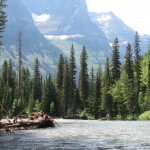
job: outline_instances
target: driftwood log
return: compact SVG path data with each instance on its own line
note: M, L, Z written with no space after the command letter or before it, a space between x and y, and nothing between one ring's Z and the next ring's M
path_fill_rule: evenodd
M14 129L26 129L39 128L54 127L54 119L46 114L40 113L41 112L37 112L35 113L31 113L29 117L26 119L21 119L20 115L19 117L18 115L15 119L11 120L7 119L8 120L2 121L0 123L0 129L5 129L5 131L10 132ZM17 118L18 116L19 118L19 119Z

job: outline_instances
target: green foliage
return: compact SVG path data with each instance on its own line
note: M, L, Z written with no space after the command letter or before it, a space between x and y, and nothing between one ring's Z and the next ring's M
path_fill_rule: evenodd
M68 109L70 105L69 102L69 95L68 91L69 87L69 72L68 63L66 59L65 62L63 76L63 81L62 88L61 103L61 107L62 115L66 116L67 112Z
M128 114L126 118L128 120L137 120L138 119L138 115L137 114L131 115L133 114Z
M36 99L35 106L35 110L39 112L41 111L41 104L38 99L37 101Z
M131 82L127 75L125 70L122 70L120 79L116 82L116 84L112 86L110 92L113 98L113 99L117 104L117 119L122 118L122 119L126 117L127 114L132 114L134 110L134 105L132 97L133 97L133 89L131 85Z
M58 89L60 94L59 93L59 97L61 97L62 86L63 82L63 78L64 64L64 59L62 55L60 55L57 66L57 73L56 77L57 89Z
M113 45L112 56L111 73L113 83L119 79L120 75L120 70L121 66L120 57L119 52L120 54L119 49L119 42L117 38L115 38Z
M89 109L86 109L88 113L89 114L93 116L95 115L95 97L96 96L92 95L88 97L88 101L87 108Z
M102 91L101 93L102 85L101 86L102 78L102 73L101 66L99 66L97 70L96 76L95 87L95 118L98 119L98 118L101 114L100 115L101 109L101 97L102 93L101 95Z
M90 115L87 108L85 108L82 112L80 116L82 119L90 119L90 120L94 119L94 117Z
M133 70L134 72L133 66L132 53L131 49L131 45L129 44L128 43L126 50L125 58L125 62L124 67L128 76L129 79L133 80L134 76Z
M140 115L139 114L139 119L142 120L150 120L150 111L145 111L145 112Z
M32 89L30 96L28 104L28 113L30 113L34 111L35 106L35 102L33 98L33 91Z
M33 98L35 102L38 98L39 102L41 100L42 92L41 87L42 89L41 85L42 86L41 78L39 68L39 62L37 57L35 60L34 72L33 87Z
M139 113L140 112L138 103L138 99L140 91L141 77L141 72L140 57L140 42L138 33L137 31L135 35L134 48L135 59L134 62L134 77L135 81L134 79L135 91L134 89L135 93L134 91L135 105L135 113Z
M39 69L39 63L38 59L35 60L33 77L31 77L28 68L22 68L22 82L21 97L19 94L18 78L12 66L11 60L7 61L4 61L1 72L0 79L0 117L5 116L17 115L25 109L29 114L33 111L42 111L50 115L68 118L97 119L100 117L108 119L129 120L135 120L140 112L143 112L150 109L150 50L141 58L139 54L139 39L138 34L136 34L134 51L135 53L134 63L132 59L131 45L128 43L126 50L125 61L122 67L119 58L119 43L117 38L114 40L111 65L109 65L109 59L107 58L104 68L99 67L96 71L92 68L89 75L87 60L88 58L85 47L83 47L80 57L79 80L76 82L76 75L75 52L73 43L71 47L69 61L61 55L58 62L57 73L54 80L51 75L48 75L42 80ZM146 111L145 115L141 114L139 118L144 118L149 119L149 115Z
M69 92L68 90L69 94L69 103L71 104L72 110L72 116L73 114L73 117L76 112L76 104L77 106L75 95L76 97L76 67L75 58L75 54L74 45L72 44L70 52L69 68L69 90L68 88Z
M106 62L102 78L102 97L101 106L102 112L102 116L105 117L107 113L108 114L111 115L112 109L112 101L110 93L110 85L111 87L110 80L110 73L109 64L109 60L107 57Z
M55 105L53 101L50 105L50 115L54 116L55 114Z
M87 61L87 56L88 58L87 53L85 47L83 47L83 49L81 53L80 60L80 65L79 80L79 92L82 103L83 108L82 106L83 110L86 106L88 94L88 70L87 66L88 68Z
M15 117L17 114L19 114L18 104L18 100L16 99L14 99L12 108L12 112Z

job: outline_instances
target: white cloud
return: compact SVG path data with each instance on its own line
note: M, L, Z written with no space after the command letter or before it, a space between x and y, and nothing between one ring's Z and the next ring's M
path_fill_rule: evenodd
M128 25L135 30L136 30L140 33L150 34L150 21L149 17L150 11L149 7L150 5L150 0L85 0L87 1L88 9L89 11L104 12L112 11L113 12L120 18Z
M33 13L32 12L32 17L35 22L38 23L45 22L49 20L50 19L50 15L48 14L37 15Z
M67 35L55 36L49 35L45 35L45 39L46 38L49 40L55 39L66 40L72 38L83 38L85 36L78 34L74 35Z

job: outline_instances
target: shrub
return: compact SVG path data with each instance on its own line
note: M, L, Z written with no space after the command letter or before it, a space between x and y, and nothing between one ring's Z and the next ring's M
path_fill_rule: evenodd
M139 118L141 120L150 120L150 111L146 111L140 115Z

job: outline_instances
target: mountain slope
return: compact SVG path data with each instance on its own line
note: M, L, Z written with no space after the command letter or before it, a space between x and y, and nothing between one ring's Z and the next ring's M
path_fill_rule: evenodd
M99 28L99 29L103 31L108 40L111 46L116 36L119 39L121 52L122 57L124 57L126 47L127 43L130 43L133 47L134 42L135 30L132 29L128 26L118 17L112 12L103 12L99 13L93 12L88 13L90 14L91 19ZM147 49L147 46L148 40L150 36L146 35L140 35L141 47L142 52L140 53L144 53Z
M91 22L87 9L86 1L84 0L54 0L56 1L50 0L31 0L33 1L27 0L22 0L32 15L35 22L35 24L41 33L46 37L51 40L51 39L62 38L75 42L81 45L84 45L90 49L94 51L97 51L106 49L110 48L106 38L102 31L98 29L97 25ZM37 18L44 16L45 15L47 15L47 19L44 21L39 22Z
M17 44L18 33L21 32L22 34L22 41L23 65L27 66L32 70L34 63L35 58L37 57L42 65L41 70L42 73L48 72L51 70L55 69L57 62L57 60L60 54L63 53L60 49L56 47L43 37L43 36L37 29L34 24L34 22L31 15L28 11L26 7L20 2L22 1L14 0L10 0L7 2L7 6L6 11L8 16L7 19L7 23L4 35L4 41L6 49L3 52L1 56L3 60L4 59L11 58L15 64L14 64L17 68L17 46L18 42Z
M56 67L59 55L63 54L68 58L72 42L75 48L75 54L77 66L79 66L80 54L82 50L83 45L86 47L88 55L88 61L89 67L93 66L96 67L100 64L104 64L106 57L110 56L111 45L116 36L118 38L120 43L121 51L121 57L124 58L125 49L127 42L133 43L134 39L135 31L129 27L120 19L111 12L107 13L88 13L87 6L85 0L18 0L7 0L8 6L6 9L8 16L7 20L8 20L5 34L4 35L5 47L3 51L0 56L1 62L0 60L1 65L4 59L11 58L14 65L17 69L18 60L17 51L17 43L18 33L22 32L23 65L28 66L30 70L33 70L34 61L36 57L39 58L41 66L41 73L43 74L56 71ZM142 51L146 50L149 36L142 36L141 43Z

